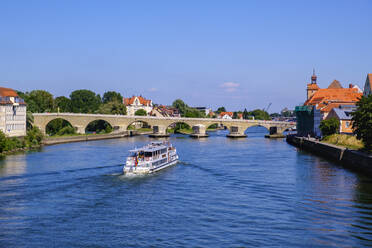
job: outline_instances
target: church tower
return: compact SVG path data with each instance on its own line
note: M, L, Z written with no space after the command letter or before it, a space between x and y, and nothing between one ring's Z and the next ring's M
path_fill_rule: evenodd
M312 97L315 93L316 92L320 89L319 88L316 82L317 80L317 76L315 74L315 69L313 69L313 75L311 77L311 83L309 84L307 84L307 100Z

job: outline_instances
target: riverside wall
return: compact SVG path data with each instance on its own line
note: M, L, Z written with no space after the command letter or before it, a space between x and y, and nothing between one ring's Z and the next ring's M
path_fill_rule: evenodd
M128 133L130 132L122 132L124 133L114 134L107 134L87 135L70 136L62 137L57 137L45 138L42 142L43 145L52 145L59 144L76 142L89 141L119 138L126 137L138 134L134 132Z
M288 135L286 139L287 143L288 143L302 149L339 163L345 167L349 169L365 173L372 175L372 155L368 155L368 154L342 147L317 141L314 139L309 139L305 137L299 137Z

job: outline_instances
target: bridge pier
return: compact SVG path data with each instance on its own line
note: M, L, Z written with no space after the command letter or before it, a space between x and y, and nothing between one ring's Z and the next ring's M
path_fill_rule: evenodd
M227 137L232 138L245 138L248 136L243 132L245 132L245 128L240 126L233 126L229 127L229 135L228 133Z
M74 126L75 129L78 134L85 134L85 126Z
M192 135L191 133L190 136L190 137L195 138L201 138L208 137L208 134L206 132L206 127L203 125L199 124L197 125L196 125L192 127L193 131Z
M286 136L282 133L286 130L284 129L279 127L273 126L274 127L270 127L269 132L269 134L264 136L266 137L264 138L283 138Z
M166 132L167 126L158 125L154 125L153 128L153 133L148 136L151 137L158 138L163 137L169 137L170 135Z

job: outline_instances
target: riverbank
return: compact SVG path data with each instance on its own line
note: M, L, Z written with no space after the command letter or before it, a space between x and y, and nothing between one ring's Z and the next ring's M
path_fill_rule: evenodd
M346 168L356 171L362 172L367 174L372 175L372 155L361 152L356 150L352 150L347 148L322 142L317 141L311 138L310 139L303 137L297 137L289 134L286 138L286 142L299 148L339 163Z
M105 134L85 135L66 136L54 137L49 137L45 138L42 142L43 145L51 145L67 143L75 142L88 141L119 138L126 137L134 135L137 135L137 133L131 133L135 131L130 131L132 132L114 133Z

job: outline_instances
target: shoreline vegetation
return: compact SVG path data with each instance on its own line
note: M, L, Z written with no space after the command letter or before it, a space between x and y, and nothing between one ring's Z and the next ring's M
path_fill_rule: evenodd
M358 151L367 153L368 155L368 151L366 151L364 145L362 141L357 139L356 137L352 135L342 134L333 134L323 138L321 141L325 143L335 145L346 148L354 150L358 150Z
M20 152L32 150L37 149L41 147L44 136L40 130L36 127L34 127L28 130L26 136L22 137L6 137L4 133L0 130L0 157L7 155L15 154Z

